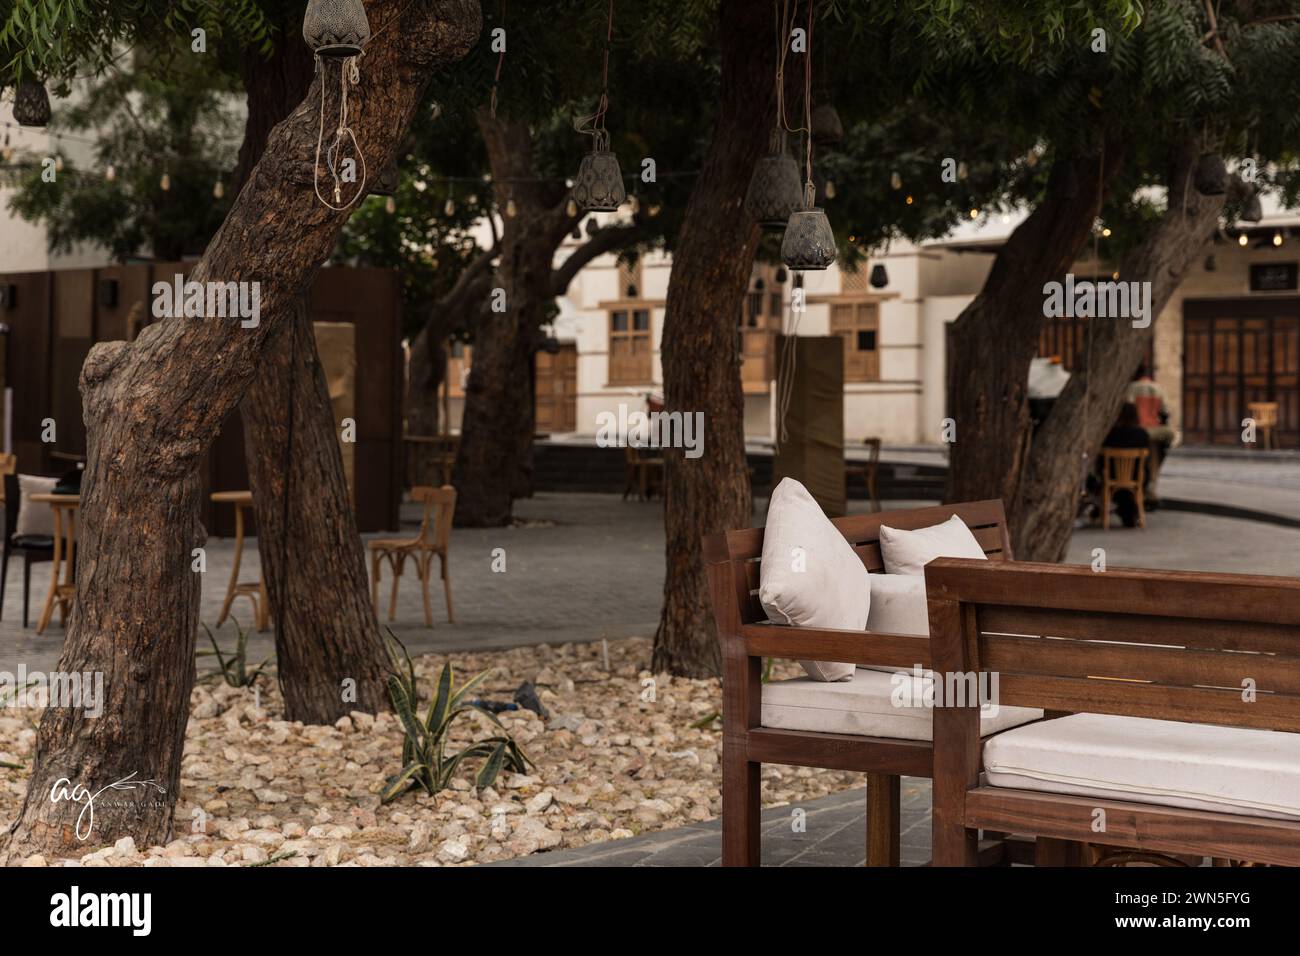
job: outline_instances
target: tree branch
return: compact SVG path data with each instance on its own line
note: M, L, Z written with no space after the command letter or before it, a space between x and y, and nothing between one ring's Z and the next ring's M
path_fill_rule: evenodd
M553 271L551 285L553 294L557 296L563 295L576 275L583 267L602 254L625 248L645 234L645 224L639 219L630 224L618 226L609 226L601 229L585 243L570 254L561 266Z

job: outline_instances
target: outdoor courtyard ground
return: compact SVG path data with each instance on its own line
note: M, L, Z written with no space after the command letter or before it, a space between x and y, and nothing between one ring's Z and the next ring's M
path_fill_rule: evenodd
M465 673L498 663L502 672L484 695L505 699L521 679L536 681L551 712L549 723L522 712L508 722L539 755L542 769L486 795L452 794L449 802L407 797L408 804L379 809L369 788L394 766L401 737L389 720L313 731L274 720L276 690L267 688L261 714L243 691L206 684L196 695L181 796L186 815L199 805L213 816L216 835L203 846L221 862L244 865L282 857L287 865L397 862L452 863L709 865L718 862L718 724L692 725L721 700L716 681L672 682L661 689L660 709L639 700L663 589L662 505L591 494L542 494L517 504L518 527L454 531L451 564L458 623L447 624L439 588L434 588L435 627L424 628L418 582L404 580L394 631L416 654L437 654L423 664L426 691L436 662L450 658ZM1071 543L1069 562L1090 563L1095 547L1105 547L1108 566L1193 569L1293 575L1300 569L1300 456L1262 459L1182 456L1170 460L1160 491L1171 506L1151 514L1146 530L1079 530ZM792 865L862 862L864 798L859 776L772 766L765 771L765 862ZM11 565L0 637L0 672L54 667L64 632L55 622L42 636L20 626L21 564ZM929 859L929 781L907 778L903 787L903 863L917 865ZM201 619L215 622L233 557L230 540L209 541ZM0 710L0 759L30 759L14 743L21 737L30 746L30 728ZM0 792L0 826L7 823L22 796L21 771L9 769ZM36 566L32 581L33 623L48 583L48 566ZM254 661L272 653L270 635L255 635L250 646ZM805 809L806 830L797 833L790 825L792 807ZM255 541L244 556L245 577L256 575ZM505 573L491 570L496 548L505 548ZM202 859L181 846L172 855L194 865ZM600 638L609 638L613 662L604 662ZM142 862L149 855L141 848L119 862ZM1255 513L1254 521L1204 512ZM247 627L251 618L246 602L235 613ZM218 635L228 647L234 634L228 625ZM297 751L322 751L304 764ZM921 503L886 501L885 510ZM380 607L386 617L386 579Z

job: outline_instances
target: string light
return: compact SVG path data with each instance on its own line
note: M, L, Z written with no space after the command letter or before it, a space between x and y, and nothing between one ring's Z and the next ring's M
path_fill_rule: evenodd
M909 195L905 198L906 205L911 205L915 202L913 196Z
M218 178L214 184L212 193L215 199L221 199L224 195L224 186L221 180Z
M902 179L900 174L896 171L891 173L890 182L891 188L895 190L901 189L902 185Z
M971 219L973 220L978 218L979 212L978 208L972 208L969 213Z
M512 196L507 201L505 208L505 215L509 218L514 218L517 216L518 212L517 206Z
M62 154L58 154L55 158L55 168L56 172L63 172L65 164Z
M834 182L828 179L825 185L824 194L826 199L834 199L836 195L836 190Z
M571 198L567 201L566 208L566 215L571 218L575 217L579 214L579 210L576 201Z
M453 217L456 211L456 207L453 199L449 195L444 205L444 215L448 217Z
M1249 240L1247 234L1243 232L1239 235L1238 242L1239 246L1244 247L1248 246Z
M1108 227L1104 227L1101 231L1101 236L1109 238L1112 234L1112 230Z
M160 182L160 189L165 192L170 190L171 186L171 180L168 173L164 172L161 177Z
M1274 234L1272 242L1275 247L1280 247L1283 243L1283 237L1281 231L1279 231Z
M394 196L388 196L385 203L385 209L388 214L395 214L397 207Z
M105 170L104 177L106 181L111 182L115 181L117 174L115 166L109 163Z

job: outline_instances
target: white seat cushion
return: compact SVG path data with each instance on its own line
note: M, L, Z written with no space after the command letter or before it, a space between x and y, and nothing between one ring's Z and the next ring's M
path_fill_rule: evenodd
M863 631L867 622L871 596L868 571L843 534L830 522L806 488L793 478L784 478L772 493L767 514L760 571L759 599L768 619L779 624L823 628ZM847 681L854 675L853 663L800 661L808 675L819 681Z
M761 725L768 728L809 731L923 741L933 740L933 709L919 703L899 707L898 702L921 702L930 679L901 674L896 684L895 675L860 667L849 681L832 683L815 681L805 677L766 683L762 688ZM981 736L991 734L1043 717L1038 709L1002 707L981 717Z
M58 482L58 478L23 475L19 474L18 479L20 494L19 510L15 529L6 529L6 533L11 533L17 536L40 536L53 537L55 533L55 523L54 512L50 504L31 502L29 496L41 494L51 494Z
M1109 715L1076 714L1013 730L984 744L986 779L991 786L1095 797L1277 819L1300 819L1300 734Z

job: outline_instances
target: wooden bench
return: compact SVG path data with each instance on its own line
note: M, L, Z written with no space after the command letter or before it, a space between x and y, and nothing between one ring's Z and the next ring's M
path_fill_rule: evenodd
M1005 564L944 558L929 563L925 569L935 682L953 675L998 674L998 704L1033 707L1063 714L1102 715L1300 733L1300 579L1196 572L1117 569L1094 573L1090 568L1027 563ZM1072 855L1061 849L1084 843L1161 854L1300 866L1300 821L1258 815L1270 805L1279 816L1293 813L1292 787L1272 782L1273 804L1262 798L1254 763L1240 777L1230 772L1235 753L1265 753L1272 781L1296 780L1300 759L1297 743L1217 730L1128 721L1122 725L1126 764L1119 765L1116 748L1086 741L1103 770L1046 773L1031 759L1016 762L1019 787L981 785L980 774L993 763L978 735L978 710L970 703L935 708L934 719L933 853L936 866L976 864L979 829L1008 830L1037 836L1043 862L1066 862ZM1034 724L1041 756L1071 753L1061 720ZM1141 753L1163 740L1174 740L1180 785ZM1207 773L1229 766L1231 786L1214 785ZM1126 777L1138 773L1160 779L1139 787ZM1004 748L1023 727L995 739ZM1230 735L1238 742L1226 749L1218 741ZM1241 796L1254 788L1253 807ZM1213 750L1202 760L1196 748Z
M867 773L867 863L873 866L899 865L900 776L930 777L933 749L930 742L767 728L760 726L761 678L764 657L845 662L910 669L930 666L930 641L924 637L875 633L863 640L867 632L783 626L769 623L758 599L764 530L756 528L706 536L703 551L710 579L712 603L723 655L723 865L758 865L760 861L760 773L763 762ZM956 514L967 524L989 559L1010 561L1011 546L1002 502L992 500L845 517L833 520L870 572L884 572L878 539L881 524L909 531L938 524Z

